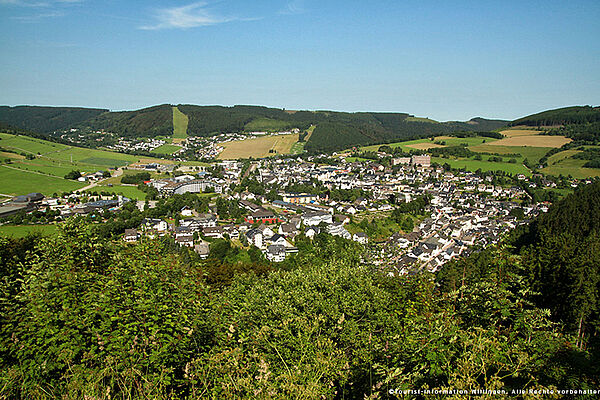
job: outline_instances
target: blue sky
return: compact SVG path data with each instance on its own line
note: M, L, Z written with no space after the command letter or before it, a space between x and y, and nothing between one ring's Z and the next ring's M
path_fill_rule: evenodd
M600 1L400 1L328 1L306 0L284 1L188 1L0 0L0 104L23 104L104 107L115 110L139 108L162 103L221 104L253 104L296 109L326 109L348 111L397 111L443 120L463 120L479 116L511 119L546 109L569 105L600 104Z

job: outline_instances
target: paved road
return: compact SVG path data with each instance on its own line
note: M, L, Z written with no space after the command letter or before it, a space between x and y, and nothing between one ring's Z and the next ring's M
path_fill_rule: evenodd
M80 192L96 187L97 185L110 178L106 178L95 182L93 182L86 186L82 188L77 190L77 192ZM118 168L115 173L112 177L118 177L122 175L123 174L123 170L122 168Z

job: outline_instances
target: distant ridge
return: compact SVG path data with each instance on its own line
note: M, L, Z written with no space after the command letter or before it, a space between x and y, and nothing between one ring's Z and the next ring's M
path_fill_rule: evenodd
M479 117L466 122L439 122L427 119L416 118L407 113L358 112L354 113L320 110L316 111L298 110L291 112L284 109L248 105L224 106L201 106L179 104L177 108L189 118L187 134L191 136L211 136L216 134L246 131L278 131L296 128L306 130L312 125L316 126L306 145L306 150L314 152L333 151L353 146L375 144L462 131L487 131L506 126L510 121L484 119ZM77 128L84 134L91 131L104 130L116 133L122 136L139 137L172 136L173 132L172 105L164 104L136 110L113 112L106 109L72 107L0 106L0 123L49 137L54 132Z

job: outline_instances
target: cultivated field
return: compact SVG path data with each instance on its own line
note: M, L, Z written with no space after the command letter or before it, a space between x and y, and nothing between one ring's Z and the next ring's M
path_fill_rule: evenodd
M527 146L536 147L557 148L567 143L570 143L572 140L563 136L532 135L519 135L505 138L489 144L496 146Z
M542 132L531 128L529 129L526 127L513 127L515 128L511 128L498 132L500 133L508 138L512 137L537 135L538 134Z
M173 111L173 138L178 139L177 142L181 141L187 138L188 117L178 109L177 106L172 107ZM173 141L176 142L176 140Z
M292 147L298 140L298 134L292 134L288 135L274 135L238 141L228 142L219 144L225 148L220 154L218 158L223 159L258 158L262 158L278 154L290 154ZM269 150L274 150L276 153L270 153Z

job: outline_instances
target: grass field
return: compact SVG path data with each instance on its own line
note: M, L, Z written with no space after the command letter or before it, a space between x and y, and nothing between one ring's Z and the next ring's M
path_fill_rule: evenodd
M289 122L267 118L258 118L248 123L244 127L245 131L263 131L274 132L283 131L289 128L290 124Z
M479 145L468 147L472 151L482 153L514 154L520 154L523 158L517 158L518 162L522 163L525 158L533 163L537 163L550 149L543 147L508 146L501 146L489 143Z
M237 159L254 157L255 158L262 158L279 154L290 154L292 147L298 140L299 134L291 134L289 135L273 135L239 141L226 142L219 144L225 148L218 157L220 159ZM269 153L270 149L276 151L275 153Z
M135 186L128 186L116 185L109 187L104 185L100 185L88 190L94 193L94 191L99 193L104 192L119 194L128 198L136 200L144 200L147 194L140 190Z
M0 227L0 236L6 236L10 237L19 238L24 237L31 233L39 233L43 235L51 235L57 232L58 228L57 225L4 225Z
M600 177L600 169L590 168L583 168L583 165L588 161L579 159L565 158L541 170L543 173L556 176L562 175L566 177L570 175L575 178L580 179L592 177Z
M178 109L177 106L172 107L173 111L173 139L186 139L187 137L188 117Z
M0 166L0 193L11 195L20 195L35 192L39 192L45 195L51 195L56 192L71 191L79 189L85 186L85 184L77 181L67 180L62 178L43 175L23 170L18 170L10 169L5 166Z
M0 147L36 155L36 159L30 160L25 159L21 156L11 157L12 163L0 169L0 193L15 195L33 192L40 192L48 196L56 192L71 191L86 186L84 183L62 179L71 170L78 170L84 173L94 172L114 167L122 166L140 161L165 163L166 161L154 158L141 159L136 156L102 150L81 148L66 145L23 136L0 133Z
M461 159L449 159L437 157L432 157L430 161L440 164L448 163L453 168L464 168L469 171L475 171L479 169L483 171L504 171L514 175L515 174L523 174L529 176L532 174L524 165L517 163L516 164L505 162L490 162L485 160Z
M561 152L554 154L548 158L548 164L549 166L557 163L567 158L569 158L576 154L582 152L578 150L566 150Z
M165 144L163 145L158 147L152 150L151 153L161 154L165 154L169 155L177 151L181 150L182 147L180 146L169 144Z

